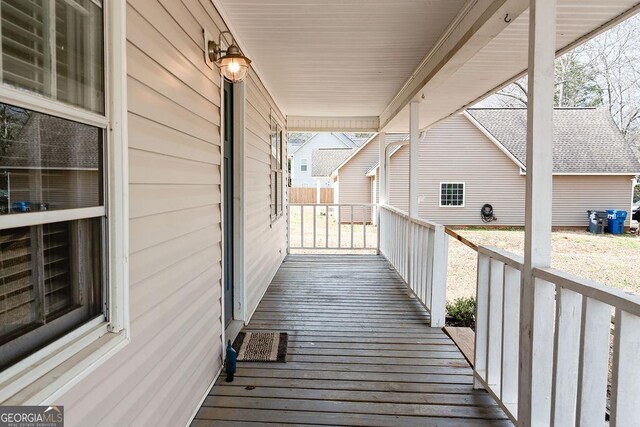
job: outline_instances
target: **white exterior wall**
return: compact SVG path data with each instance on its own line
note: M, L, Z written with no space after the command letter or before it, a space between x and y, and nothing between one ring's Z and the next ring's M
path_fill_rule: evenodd
M445 120L427 132L426 140L420 142L420 181L419 194L420 200L419 213L423 218L447 225L479 225L524 226L524 215L525 177L521 175L519 167L467 119L461 114ZM554 180L553 226L587 226L586 210L620 209L629 211L631 202L632 176L571 176L555 175ZM390 178L389 203L403 210L408 211L408 147L404 146L392 156L388 172ZM465 182L465 207L439 207L439 192L441 182ZM487 224L483 223L480 216L480 209L486 203L491 204L498 220Z
M56 402L65 406L66 426L158 425L174 426L185 425L221 367L221 260L220 79L218 71L205 65L202 36L203 27L216 36L225 26L210 1L129 0L127 9L130 208L130 290L131 343L69 390ZM269 110L279 111L252 71L247 81L246 130L246 242L260 241L260 245L246 245L246 273L247 313L252 312L286 252L285 218L281 218L271 226L269 218Z
M291 173L292 181L292 187L307 187L316 188L316 179L312 177L312 158L313 150L321 148L344 148L348 146L330 133L324 132L319 133L314 136L291 155L292 159L292 169ZM320 179L320 185L324 188L329 188L334 186L332 179ZM307 171L301 171L301 159L307 159Z

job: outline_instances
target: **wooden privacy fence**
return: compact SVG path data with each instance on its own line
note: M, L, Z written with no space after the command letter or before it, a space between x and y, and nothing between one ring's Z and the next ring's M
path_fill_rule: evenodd
M289 188L289 204L315 204L317 201L317 189L308 187L299 187L295 188ZM334 188L320 188L320 204L332 204L334 201Z

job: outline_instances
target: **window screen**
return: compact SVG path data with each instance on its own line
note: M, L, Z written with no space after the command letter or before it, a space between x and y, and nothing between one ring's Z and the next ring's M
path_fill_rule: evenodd
M283 140L283 130L272 117L271 132L271 153L270 160L271 164L270 187L271 218L274 220L282 214L283 210L284 199L283 195L284 189L284 163L283 158L284 152L282 148Z
M0 214L22 214L30 212L93 207L103 205L102 196L102 154L103 150L102 129L71 121L0 103Z
M464 183L441 183L440 196L440 206L464 206Z

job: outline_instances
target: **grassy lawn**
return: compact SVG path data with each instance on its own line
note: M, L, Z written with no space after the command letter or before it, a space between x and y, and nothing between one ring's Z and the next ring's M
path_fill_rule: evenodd
M580 231L563 231L552 233L552 267L629 292L640 294L640 272L637 265L640 260L640 237L633 235L614 236L609 234L596 235ZM447 300L451 301L461 296L475 296L477 258L475 252L454 239L450 238L447 293ZM497 247L523 256L524 238L524 230L474 229L460 229L455 231L478 245Z

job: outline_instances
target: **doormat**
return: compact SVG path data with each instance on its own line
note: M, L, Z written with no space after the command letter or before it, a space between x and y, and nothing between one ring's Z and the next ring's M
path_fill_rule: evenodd
M249 362L285 362L288 342L288 333L252 332L240 332L234 341L233 348L237 351L238 355L237 360Z

